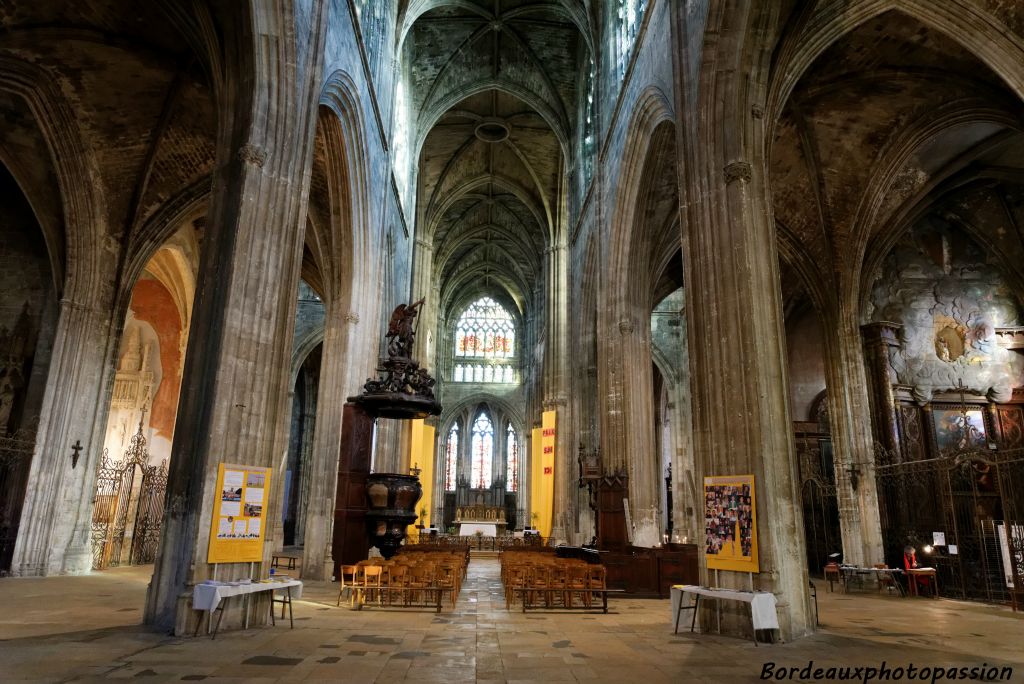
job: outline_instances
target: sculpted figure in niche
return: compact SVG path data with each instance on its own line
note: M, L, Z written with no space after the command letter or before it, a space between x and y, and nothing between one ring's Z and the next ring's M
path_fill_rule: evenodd
M965 349L965 341L961 333L957 330L947 325L937 333L935 340L935 346L936 354L941 361L948 362L952 362L963 356Z
M119 366L118 370L131 372L142 370L142 352L141 335L138 327L131 329Z

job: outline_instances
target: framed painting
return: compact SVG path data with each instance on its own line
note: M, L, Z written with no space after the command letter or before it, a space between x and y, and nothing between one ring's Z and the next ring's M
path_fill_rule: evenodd
M987 436L983 411L979 408L969 408L965 411L959 408L937 408L933 410L936 444L939 454L985 448L987 441Z

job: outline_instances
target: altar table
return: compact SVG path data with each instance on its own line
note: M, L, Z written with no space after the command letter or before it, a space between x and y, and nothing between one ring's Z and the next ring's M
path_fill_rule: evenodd
M459 536L473 536L479 531L483 536L490 537L497 537L497 525L494 523L470 523L464 522L460 524Z

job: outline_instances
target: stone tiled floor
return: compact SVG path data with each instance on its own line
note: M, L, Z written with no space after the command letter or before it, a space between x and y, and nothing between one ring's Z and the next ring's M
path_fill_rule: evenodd
M474 561L455 610L442 612L375 608L358 612L334 607L334 589L328 585L309 585L302 601L296 604L296 629L279 626L221 633L216 640L167 637L138 626L149 568L126 568L81 578L0 579L0 681L84 681L136 678L146 681L267 682L394 682L411 679L422 682L544 682L575 681L656 684L662 682L758 682L764 663L803 667L811 659L817 666L935 666L995 664L1014 666L1013 681L1024 681L1024 616L1002 608L942 600L886 598L868 594L837 595L819 591L822 631L795 643L755 646L748 640L710 635L672 634L668 601L613 599L611 614L505 612L496 561Z

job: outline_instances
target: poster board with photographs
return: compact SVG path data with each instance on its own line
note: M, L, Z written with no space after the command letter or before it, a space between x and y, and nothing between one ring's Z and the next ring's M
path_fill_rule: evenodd
M715 569L754 573L759 572L757 541L755 488L753 475L704 477L705 507L705 552L708 569Z
M266 525L266 508L269 500L270 468L228 464L219 464L207 563L257 562L262 560Z

